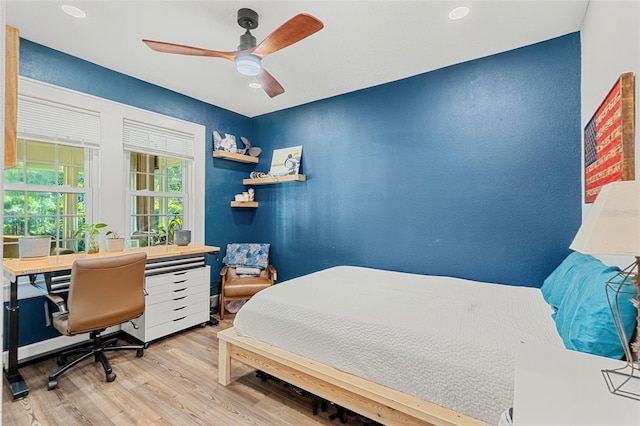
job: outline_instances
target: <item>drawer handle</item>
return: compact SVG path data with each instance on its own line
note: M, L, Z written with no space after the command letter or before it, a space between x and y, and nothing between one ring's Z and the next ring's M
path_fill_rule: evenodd
M172 300L177 301L183 299L184 299L188 296L183 296L181 297L175 298Z
M182 307L173 309L173 311L177 311L187 308L184 306Z
M186 282L188 280L182 280L180 281L175 281L172 283L177 284L178 284Z
M188 272L184 271L182 272L177 272L173 274L175 275L183 275L187 273Z
M182 320L186 318L186 316L180 318L178 318L172 321L176 322Z
M179 292L184 291L188 288L184 288L180 289L174 290L174 294L175 293Z

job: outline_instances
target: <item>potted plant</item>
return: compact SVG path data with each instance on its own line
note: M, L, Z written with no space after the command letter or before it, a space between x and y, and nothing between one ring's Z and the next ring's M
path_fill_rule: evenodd
M174 218L169 221L169 241L175 244L180 246L184 246L189 244L191 240L191 231L182 229L183 224L183 220L179 217L175 216Z
M91 224L83 223L74 234L74 238L84 238L86 242L86 250L88 254L98 253L100 249L99 244L96 237L100 234L100 229L105 228L107 225L104 223Z
M120 252L124 250L124 246L125 240L119 234L117 230L115 231L109 231L105 234L108 238L107 241L107 250L111 252Z

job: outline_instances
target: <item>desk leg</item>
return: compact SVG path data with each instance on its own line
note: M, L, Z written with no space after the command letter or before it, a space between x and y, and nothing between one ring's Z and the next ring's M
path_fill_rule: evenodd
M11 390L12 395L14 400L26 396L29 392L28 387L18 370L18 341L19 323L18 316L19 310L17 290L17 277L11 281L10 290L10 302L8 308L8 361L4 373Z

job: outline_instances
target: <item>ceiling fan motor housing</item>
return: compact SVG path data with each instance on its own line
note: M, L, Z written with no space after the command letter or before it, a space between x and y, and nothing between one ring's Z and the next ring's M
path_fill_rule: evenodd
M249 31L258 27L258 14L254 11L250 9L246 8L238 9L237 17L237 21L239 25L247 30L244 34L240 36L240 43L238 47L239 51L250 49L256 47L256 38Z
M240 36L240 43L237 49L241 51L253 48L256 46L256 38L247 30L248 31L244 34Z

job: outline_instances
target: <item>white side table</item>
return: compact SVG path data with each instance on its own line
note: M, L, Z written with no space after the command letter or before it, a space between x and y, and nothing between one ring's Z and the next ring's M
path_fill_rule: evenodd
M601 372L602 368L615 368L625 365L623 362L565 349L530 343L521 343L517 351L514 391L514 426L573 426L640 426L640 401L616 395L610 393Z

